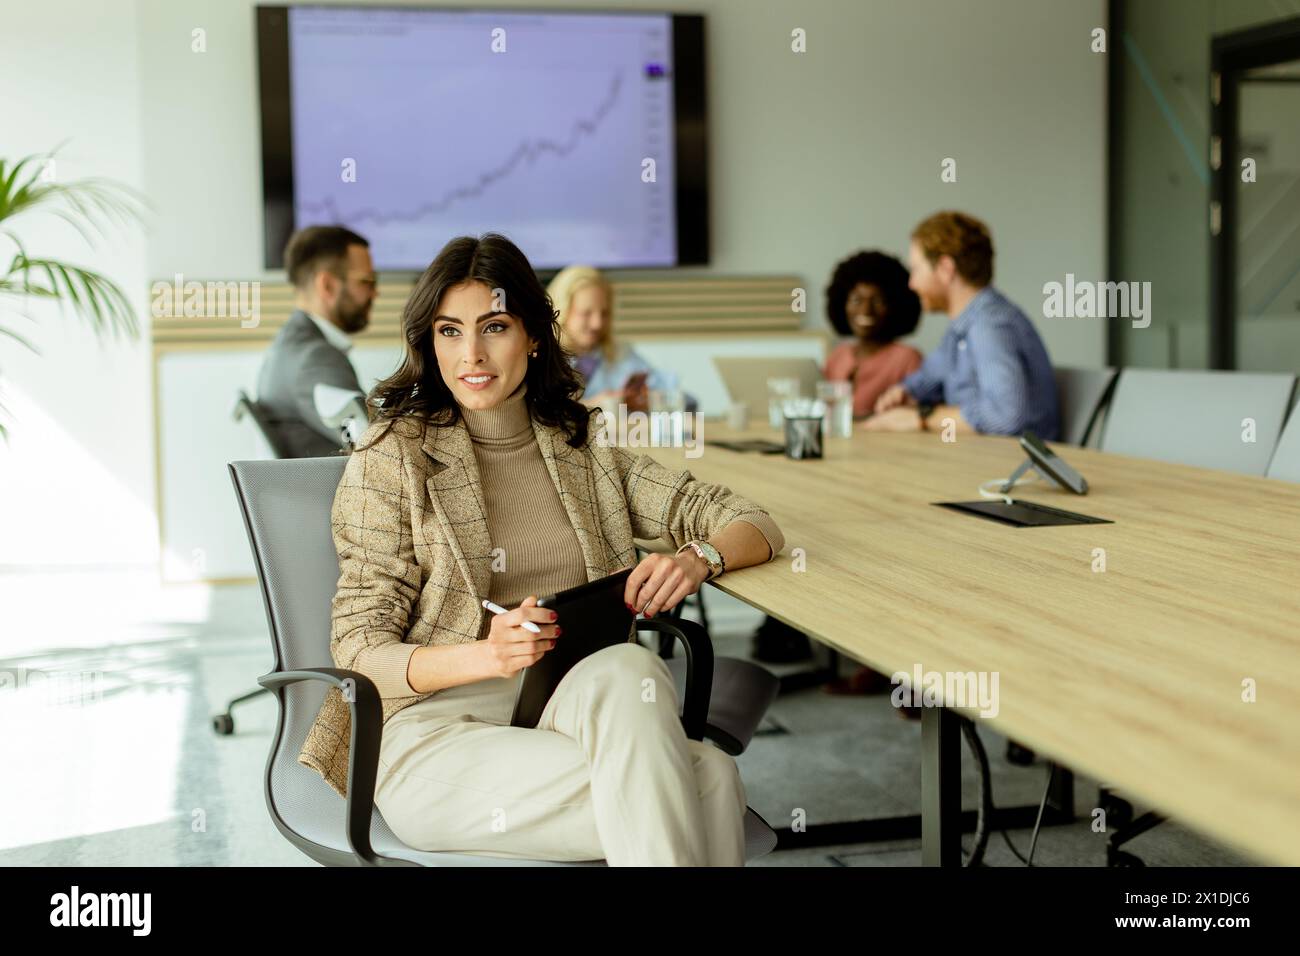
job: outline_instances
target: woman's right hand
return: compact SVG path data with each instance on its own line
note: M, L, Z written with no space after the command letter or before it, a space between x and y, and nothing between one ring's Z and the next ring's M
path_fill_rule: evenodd
M539 661L555 644L555 638L562 632L554 611L537 606L537 595L531 595L516 608L505 613L494 615L487 638L482 642L487 656L490 675L494 677L509 677ZM524 621L533 621L542 632L536 635L522 626Z

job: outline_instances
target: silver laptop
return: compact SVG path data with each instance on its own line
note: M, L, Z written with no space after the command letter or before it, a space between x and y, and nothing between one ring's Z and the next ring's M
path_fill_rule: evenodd
M792 378L800 381L800 396L816 397L816 385L821 379L820 365L812 358L766 357L715 357L713 361L733 403L745 402L748 406L751 424L760 427L768 422L768 393L767 382L769 378Z

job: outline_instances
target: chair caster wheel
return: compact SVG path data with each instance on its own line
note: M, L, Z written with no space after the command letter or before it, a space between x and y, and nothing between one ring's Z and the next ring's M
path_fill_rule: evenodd
M212 727L216 734L228 736L234 734L234 722L232 716L228 714L220 714L212 717Z
M1122 830L1130 825L1134 818L1134 809L1132 803L1110 792L1103 794L1100 803L1100 808L1103 812L1107 830Z
M1006 760L1010 763L1020 766L1031 766L1034 762L1036 757L1035 752L1031 749L1023 746L1012 740L1008 740L1006 750Z
M1108 860L1108 865L1112 867L1127 868L1132 868L1145 867L1145 863L1139 858L1131 854L1124 851L1113 851Z

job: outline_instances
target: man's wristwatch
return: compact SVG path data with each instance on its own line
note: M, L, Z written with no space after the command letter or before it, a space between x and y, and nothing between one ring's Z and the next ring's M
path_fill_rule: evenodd
M926 430L928 426L926 420L933 411L936 406L932 403L922 403L918 405L918 411L921 429Z
M720 552L712 545L702 540L688 541L675 553L679 555L688 550L694 551L707 565L709 570L706 581L710 580L725 572L725 563Z

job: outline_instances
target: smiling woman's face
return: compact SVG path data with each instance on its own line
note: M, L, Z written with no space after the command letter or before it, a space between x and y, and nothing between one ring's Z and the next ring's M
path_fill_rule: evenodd
M481 282L466 281L445 290L433 323L433 345L441 376L454 398L464 407L479 410L491 409L510 395L526 376L529 352L537 343L530 339L521 320L505 311L495 311L491 290Z
M564 323L566 332L571 340L573 349L580 354L588 352L599 346L610 321L609 298L604 288L596 284L588 284L577 290L572 297Z

